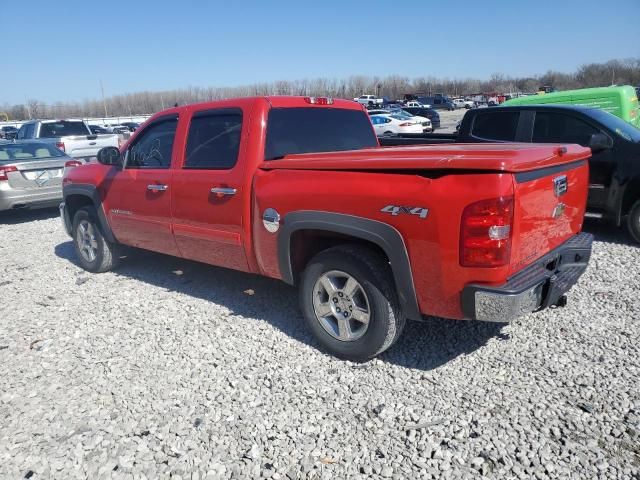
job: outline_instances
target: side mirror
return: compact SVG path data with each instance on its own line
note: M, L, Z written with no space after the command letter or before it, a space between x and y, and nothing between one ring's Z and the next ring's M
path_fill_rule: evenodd
M597 133L591 135L588 146L593 152L597 152L605 150L612 147L611 141L608 136L602 133Z
M120 152L118 148L110 146L111 147L105 147L99 150L96 156L97 160L100 164L107 165L118 165L120 162Z

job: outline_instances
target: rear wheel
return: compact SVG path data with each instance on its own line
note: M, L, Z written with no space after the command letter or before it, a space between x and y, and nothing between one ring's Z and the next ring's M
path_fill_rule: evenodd
M339 357L360 361L369 359L388 349L397 339L404 328L405 320L401 312L393 283L391 270L388 264L380 255L363 247L343 246L329 249L316 255L310 262L303 273L300 288L300 302L306 323L323 348Z
M116 266L118 259L116 252L117 245L109 242L105 239L98 221L96 212L93 207L83 207L77 211L73 219L72 234L76 254L81 267L86 270L91 272L98 273L109 271Z
M640 199L635 202L631 208L627 217L627 227L631 235L636 242L640 243Z

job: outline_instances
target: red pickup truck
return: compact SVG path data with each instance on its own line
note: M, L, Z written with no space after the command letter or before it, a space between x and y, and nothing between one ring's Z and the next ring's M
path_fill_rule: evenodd
M504 322L548 306L565 304L565 293L579 279L590 259L592 236L581 232L587 194L589 149L575 145L481 144L380 148L366 111L355 102L316 97L261 97L220 101L179 107L160 112L147 121L120 150L110 147L100 150L97 163L69 169L63 180L64 203L60 205L63 224L73 239L79 263L90 272L105 272L116 265L118 245L127 245L275 278L299 287L301 308L306 322L322 346L335 355L358 360L369 358L387 349L399 337L406 319L420 320L425 315L462 319Z

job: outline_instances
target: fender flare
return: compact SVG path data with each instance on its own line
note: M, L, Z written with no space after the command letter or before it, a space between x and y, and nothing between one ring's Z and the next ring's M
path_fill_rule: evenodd
M117 243L117 240L114 235L107 220L102 203L102 200L99 192L96 186L88 184L71 184L63 186L63 195L65 203L65 218L66 216L71 224L74 221L69 216L67 201L67 197L73 195L78 195L86 197L90 199L96 211L102 232L107 241L113 243Z
M417 299L410 262L406 246L403 238L399 231L392 226L378 221L350 215L319 211L296 211L285 215L282 221L282 228L278 237L278 260L282 279L287 283L293 285L295 281L291 260L291 237L294 232L301 230L318 230L343 234L374 243L384 251L390 262L398 296L403 312L407 318L414 320L422 319Z

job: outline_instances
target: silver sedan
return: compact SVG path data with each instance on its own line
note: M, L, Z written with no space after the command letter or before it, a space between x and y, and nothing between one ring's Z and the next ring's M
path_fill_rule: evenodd
M39 208L56 206L62 201L62 190L61 183L66 161L78 163L50 144L32 141L23 142L0 142L0 211L5 210L29 208Z

